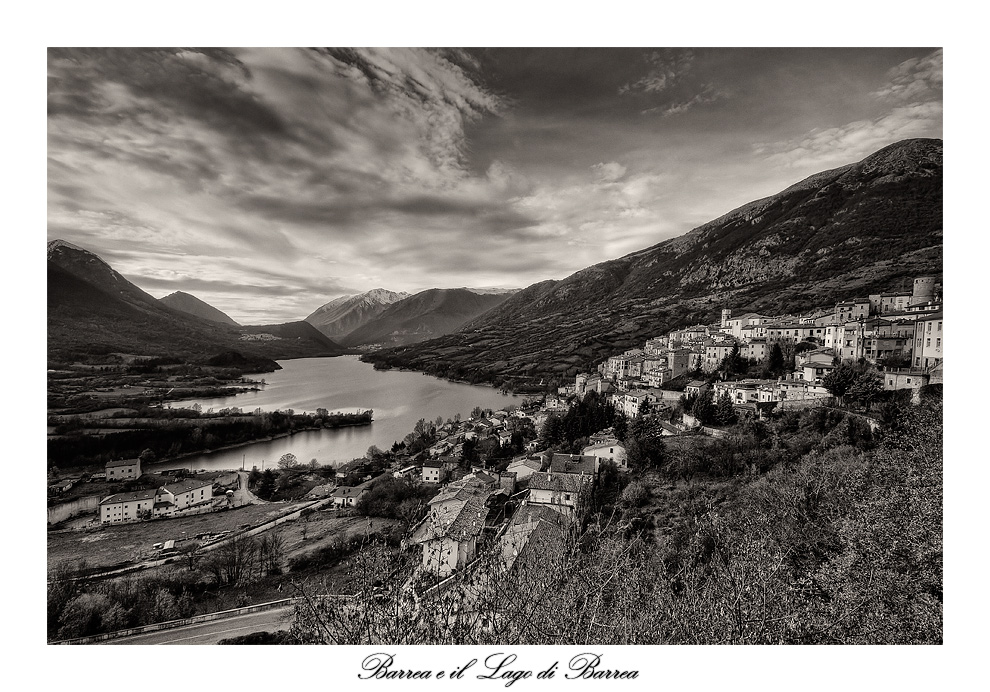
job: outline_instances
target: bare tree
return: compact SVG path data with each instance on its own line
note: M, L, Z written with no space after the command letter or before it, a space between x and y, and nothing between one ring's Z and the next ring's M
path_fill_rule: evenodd
M265 534L260 541L258 548L259 561L262 569L268 574L281 574L281 565L285 556L285 540L280 532L272 531Z
M217 585L235 585L243 579L251 577L257 554L257 544L252 538L235 536L216 550L206 565L207 570L212 574Z

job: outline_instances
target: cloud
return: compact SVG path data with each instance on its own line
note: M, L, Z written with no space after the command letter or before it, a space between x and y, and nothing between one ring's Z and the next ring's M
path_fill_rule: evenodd
M662 51L653 51L645 56L645 60L650 66L648 73L635 82L623 84L619 89L619 94L638 94L652 99L661 98L661 104L641 109L639 114L646 115L658 114L664 117L681 114L696 106L713 102L726 97L727 93L711 83L698 84L696 80L689 79L695 62L695 53L690 50L663 49Z
M714 102L727 96L726 92L721 91L717 89L711 84L706 84L701 87L701 91L695 94L686 100L676 101L670 104L647 109L640 112L644 115L658 113L663 117L681 114L686 112L695 106Z
M619 89L620 95L632 92L659 93L669 89L678 83L691 69L695 54L690 50L678 50L667 48L662 50L651 52L644 57L650 68L647 74L635 82L622 85Z
M800 139L774 143L757 145L754 149L755 153L764 156L768 163L793 168L801 167L816 170L847 164L858 160L889 144L905 139L920 137L941 136L942 116L942 103L933 101L896 107L886 114L873 120L855 121L840 127L813 130Z
M931 98L936 95L941 98L943 83L943 49L938 49L921 58L912 58L902 62L887 73L888 83L872 94L881 98L890 98L902 101L915 101L925 98Z
M626 173L626 168L617 162L610 162L608 163L601 163L595 164L591 167L599 181L608 183L615 182L622 178Z
M480 51L397 49L249 49L53 49L48 52L48 233L93 250L140 284L159 291L188 290L244 323L298 319L335 295L378 287L414 291L437 286L512 285L565 276L585 266L651 245L794 181L809 166L843 165L897 138L941 134L940 53L905 61L889 72L878 60L852 60L846 70L874 66L853 107L833 98L821 104L807 87L789 102L789 52L775 54L771 73L764 53L675 50L641 51Z
M503 233L531 223L503 203L507 196L525 191L520 174L479 179L467 170L465 125L499 112L503 104L468 72L477 64L463 51L381 50L117 50L53 50L49 52L49 234L68 237L108 257L125 242L144 253L148 266L167 264L170 254L212 269L225 282L279 294L279 285L308 290L338 290L342 286L292 282L271 285L254 281L258 267L278 262L286 275L314 275L321 271L316 255L330 255L359 275L368 260L367 246L394 247L389 236L401 231L426 245L455 221L481 232ZM211 285L177 273L171 278L185 286L211 290ZM147 277L133 264L125 266L132 274ZM147 279L166 289L164 276Z

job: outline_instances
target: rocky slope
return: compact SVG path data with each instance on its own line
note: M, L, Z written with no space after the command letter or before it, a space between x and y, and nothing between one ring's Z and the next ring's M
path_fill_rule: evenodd
M395 292L379 288L360 294L339 297L323 305L304 319L330 339L341 339L378 316L391 305L411 296L404 292Z
M903 279L922 274L942 275L942 141L916 138L888 146L857 163L816 174L770 197L751 202L683 235L618 259L592 266L560 281L544 281L519 292L494 309L463 326L458 333L402 349L390 349L366 356L380 367L407 367L457 379L504 384L516 389L543 386L594 366L608 355L643 343L646 338L689 323L714 321L722 308L771 313L797 312L851 297L901 287Z

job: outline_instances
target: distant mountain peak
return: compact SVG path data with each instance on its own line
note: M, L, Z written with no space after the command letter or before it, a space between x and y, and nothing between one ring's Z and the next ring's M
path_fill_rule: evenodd
M47 259L51 260L57 257L62 250L69 250L80 253L97 260L109 267L108 263L96 254L79 246L73 244L67 241L60 239L50 241L47 245Z
M181 291L177 291L160 299L160 302L171 308L217 323L233 326L240 326L237 322L218 309L193 295Z
M505 301L508 297L508 293L480 293L467 288L440 289L434 288L425 290L389 305L378 315L360 327L351 331L340 343L354 346L381 343L413 343L452 332L466 323Z
M382 288L376 288L360 294L341 296L330 301L319 307L305 319L322 333L333 339L341 338L375 318L389 306L409 297L409 293L392 291Z
M56 239L48 242L47 248L49 253L59 248L63 247L82 252L90 252L80 247L62 239Z
M512 294L519 292L522 289L516 288L492 287L462 287L463 289L479 295L489 295Z

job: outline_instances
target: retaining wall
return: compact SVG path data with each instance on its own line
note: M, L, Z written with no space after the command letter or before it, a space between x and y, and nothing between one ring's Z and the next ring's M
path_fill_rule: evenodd
M48 524L55 524L81 514L96 513L100 502L100 496L86 496L50 507L48 507Z

